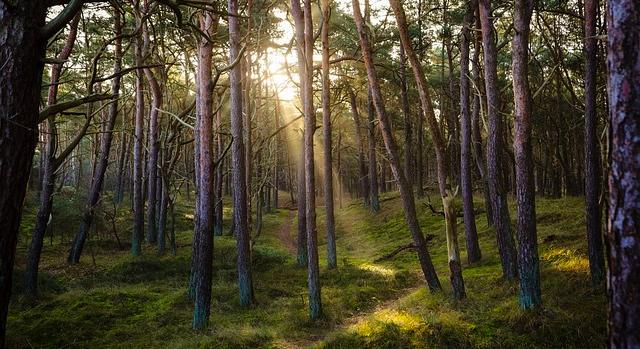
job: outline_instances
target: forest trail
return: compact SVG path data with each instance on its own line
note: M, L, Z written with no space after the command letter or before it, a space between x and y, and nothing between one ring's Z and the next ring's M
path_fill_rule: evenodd
M286 218L277 231L276 235L282 244L291 254L296 255L296 244L295 239L291 236L291 231L293 223L294 215L295 210L291 209L287 209L288 213Z

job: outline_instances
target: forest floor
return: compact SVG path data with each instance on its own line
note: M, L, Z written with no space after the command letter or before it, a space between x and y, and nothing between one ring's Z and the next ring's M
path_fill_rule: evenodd
M90 238L81 263L72 267L66 264L66 251L78 225L79 194L64 190L57 196L52 223L55 239L47 240L43 256L39 300L28 299L23 295L21 278L24 272L26 249L37 205L35 196L29 197L16 259L15 286L8 322L8 343L10 348L284 348L310 347L321 348L583 348L604 346L606 327L605 294L591 288L586 255L585 222L582 198L537 199L537 207L544 309L534 312L519 311L517 300L518 284L502 280L493 231L487 226L484 214L479 214L477 221L483 258L477 265L463 265L468 298L459 302L452 298L448 276L444 222L419 203L420 222L424 233L435 235L428 245L445 291L430 295L421 277L415 253L407 250L388 260L373 262L378 258L410 242L397 192L383 196L382 210L374 216L357 201L347 202L336 211L339 267L334 270L326 269L323 208L318 207L318 226L324 320L313 323L307 318L306 270L296 266L295 239L297 228L295 211L279 209L265 215L262 235L258 237L253 252L256 305L245 309L238 305L235 262L235 240L229 236L215 237L213 300L211 325L206 331L191 331L192 304L185 294L190 265L193 207L185 197L177 208L177 255L158 256L152 246L145 246L143 257L132 258L129 251L131 216L128 203L104 209L108 214L98 218L97 229ZM463 224L459 218L460 253L466 258ZM229 217L230 209L225 207L225 217ZM230 222L225 220L225 233Z

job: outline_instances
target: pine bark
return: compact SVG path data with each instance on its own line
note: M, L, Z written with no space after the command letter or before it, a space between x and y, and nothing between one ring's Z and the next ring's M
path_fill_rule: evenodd
M106 172L110 153L113 136L113 132L118 114L118 98L120 89L122 57L122 46L121 41L122 27L121 18L118 8L114 12L114 31L117 38L114 42L114 77L112 84L111 92L115 99L110 106L108 115L103 128L104 132L101 138L99 155L97 159L97 165L94 173L88 198L82 218L80 228L74 240L74 245L70 257L73 264L79 262L83 247L94 217L95 209L99 202Z
M590 274L594 287L600 287L605 277L605 267L602 236L602 220L599 200L601 193L601 163L598 136L596 93L597 85L597 49L596 29L598 0L586 0L584 5L585 25L585 37L584 41L585 61L585 136L584 141L585 151L585 193L586 223Z
M213 153L212 128L213 118L212 81L212 43L201 37L198 44L197 90L196 101L196 126L194 130L195 136L198 140L196 150L198 164L196 176L197 191L196 214L192 259L192 281L194 308L192 325L193 329L202 329L208 325L211 308L211 292L213 261L213 183ZM201 30L209 35L214 35L217 27L217 17L209 13L201 13L199 17L199 26Z
M323 20L323 24L321 33L322 47L322 113L323 135L324 165L324 197L326 216L325 221L327 233L327 260L328 268L332 269L337 267L337 261L335 235L334 200L333 172L332 153L332 135L330 95L329 58L329 20L330 13L329 0L322 0L321 3Z
M640 3L635 0L612 0L608 2L607 21L608 34L607 51L610 139L609 209L607 238L608 244L608 306L609 348L640 348L640 167L640 54Z
M133 205L134 227L132 235L131 247L131 251L134 256L139 256L142 252L141 246L144 233L144 205L143 182L143 171L144 147L143 143L144 139L144 73L141 67L136 70L135 97L134 142L133 161ZM139 35L134 46L134 59L137 66L139 67L143 66L143 42L141 36ZM138 28L141 25L142 15L138 7L135 12L137 17L136 19Z
M245 148L243 138L244 134L243 125L243 102L249 103L243 100L242 91L242 70L240 65L236 65L229 72L231 120L231 131L233 142L231 150L232 170L232 181L234 189L233 204L233 212L235 223L235 228L237 252L237 259L238 281L240 300L241 306L248 306L254 302L251 262L249 219L248 207L247 174ZM229 39L230 43L229 62L234 62L240 54L240 44L241 37L239 20L237 16L229 16ZM228 0L228 12L232 14L239 14L238 0Z
M369 34L366 29L360 9L359 0L352 0L354 18L360 41L361 51L362 51L373 103L378 117L379 124L392 169L394 175L398 184L405 214L405 219L412 236L420 262L421 268L429 288L433 292L441 291L441 286L430 256L427 250L426 243L418 222L417 217L413 192L407 181L404 173L401 167L398 149L394 138L392 132L389 118L387 114L373 62L372 51L371 44L369 40Z
M518 248L518 271L520 287L519 303L523 309L539 308L542 304L540 282L540 275L537 242L533 156L531 140L532 125L531 118L531 95L528 78L528 60L530 24L533 8L533 0L515 0L514 27L515 32L512 44L512 66L515 118L514 125L514 152L516 171L517 224Z
M484 50L485 78L487 105L488 130L487 153L487 175L498 246L504 279L511 280L517 278L517 266L515 245L512 233L502 173L502 151L503 147L502 134L503 130L502 119L499 113L500 104L497 71L497 50L494 38L494 29L491 14L491 0L479 0L479 12L482 29L482 38Z
M308 266L307 264L310 317L313 320L317 320L323 315L321 299L321 287L320 283L317 232L316 228L315 177L314 138L316 123L315 111L313 103L313 51L314 35L312 17L312 0L304 0L304 9L303 13L304 25L304 36L305 78L303 87L304 91L303 97L304 123L305 185L306 205L305 205L307 240Z
M354 122L356 146L358 151L358 171L359 176L358 180L359 188L359 193L363 199L364 205L366 208L369 204L369 185L365 159L365 155L363 141L361 121L357 106L356 96L352 88L350 86L348 90L351 112Z
M461 140L460 159L461 165L460 180L467 249L467 259L470 264L478 262L481 258L481 252L478 241L477 228L475 222L475 217L473 201L473 188L471 166L472 162L471 143L471 121L469 107L469 44L472 37L469 29L474 23L474 13L477 6L477 0L472 0L468 2L460 40L460 103L461 111L460 115L461 123Z

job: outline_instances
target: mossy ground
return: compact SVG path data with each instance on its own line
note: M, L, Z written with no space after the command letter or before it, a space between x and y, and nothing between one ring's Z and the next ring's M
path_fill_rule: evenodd
M158 256L152 247L145 246L143 257L131 257L128 249L131 226L129 206L126 202L118 208L116 224L121 246L115 242L110 219L103 217L90 239L81 263L73 267L65 264L68 241L77 228L73 199L61 200L54 211L55 238L45 246L41 271L41 298L34 300L23 297L21 282L28 238L33 222L33 208L26 211L16 264L16 285L9 315L8 330L9 348L89 348L106 347L129 348L240 348L303 347L336 348L470 348L603 347L606 330L605 296L591 288L588 271L582 198L538 199L538 223L544 308L534 312L520 311L517 302L517 283L503 282L493 234L483 214L477 216L483 259L478 265L463 265L468 298L458 302L452 299L449 285L443 219L420 206L420 223L424 233L436 235L428 245L445 291L434 295L428 292L420 275L415 254L407 250L390 260L376 263L375 259L410 241L397 193L390 193L383 199L381 212L373 216L358 201L348 202L336 211L339 267L335 270L326 270L323 208L318 209L323 304L326 316L322 321L311 323L307 317L306 270L296 267L295 258L281 240L287 236L296 239L295 215L283 208L266 214L262 233L257 239L253 252L256 305L244 310L238 304L235 262L235 240L229 236L215 237L214 276L211 325L206 331L191 331L192 304L187 298L186 287L190 267L192 208L184 197L177 211L177 255ZM464 229L460 222L460 246L465 257ZM37 206L31 197L27 208Z

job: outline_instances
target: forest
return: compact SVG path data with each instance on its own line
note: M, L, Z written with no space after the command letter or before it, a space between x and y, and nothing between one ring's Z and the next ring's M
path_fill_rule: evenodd
M631 0L0 0L0 348L640 348L640 1Z

